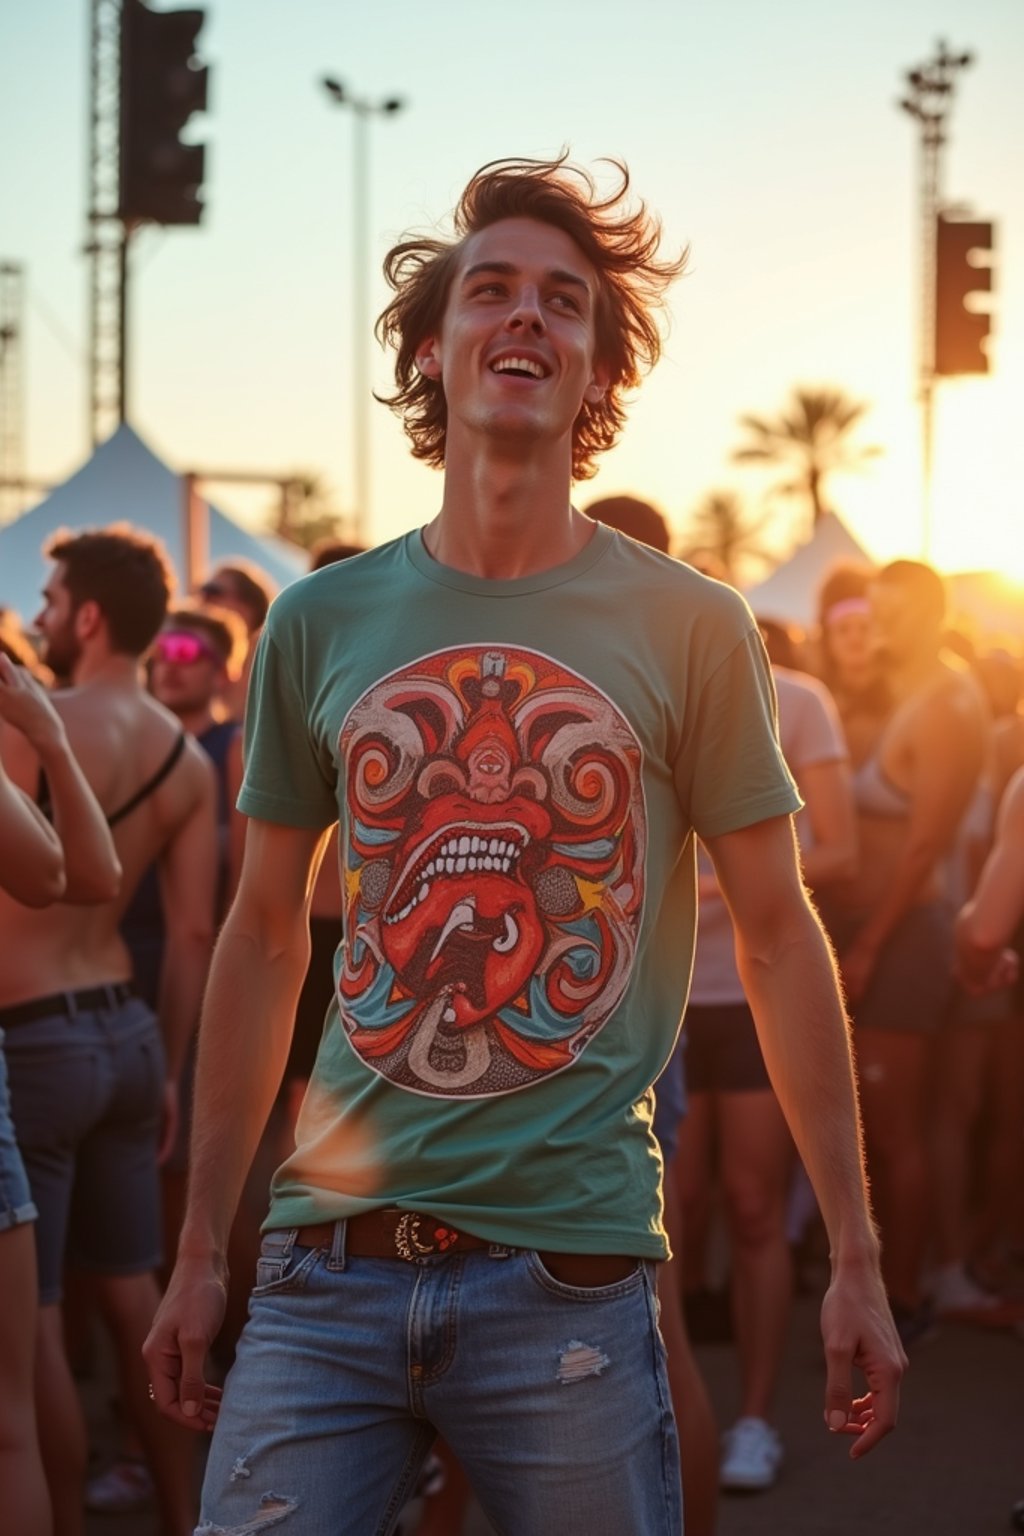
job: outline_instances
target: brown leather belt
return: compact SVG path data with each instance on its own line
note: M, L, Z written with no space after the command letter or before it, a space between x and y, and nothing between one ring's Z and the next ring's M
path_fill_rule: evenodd
M463 1231L424 1213L388 1208L381 1208L346 1219L345 1249L346 1255L398 1259L411 1263L427 1257L486 1250L495 1246L491 1241ZM591 1287L613 1284L629 1275L639 1262L632 1256L553 1253L545 1251L537 1253L544 1266L556 1280L569 1285ZM298 1228L296 1244L310 1248L329 1248L334 1241L335 1221Z

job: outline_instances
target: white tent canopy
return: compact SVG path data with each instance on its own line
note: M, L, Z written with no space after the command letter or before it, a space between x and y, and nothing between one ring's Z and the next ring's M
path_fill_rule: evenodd
M818 591L826 575L836 564L851 562L869 566L874 564L872 557L854 537L835 513L827 512L818 521L810 539L767 577L744 592L756 616L783 622L794 622L806 627L812 625L816 620Z
M63 527L75 531L126 521L158 537L165 546L182 584L186 575L183 481L152 451L129 425L123 423L80 469L31 510L0 529L0 606L14 609L26 622L38 609L47 563L41 549L52 535ZM276 538L255 536L211 504L209 508L209 556L211 564L242 558L260 567L281 586L285 585L309 568L305 554Z

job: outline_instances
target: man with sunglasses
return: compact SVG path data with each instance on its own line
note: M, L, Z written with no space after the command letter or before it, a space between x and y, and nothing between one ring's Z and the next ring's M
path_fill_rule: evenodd
M173 575L162 549L146 535L124 525L55 537L46 552L53 561L37 623L47 664L70 685L52 695L67 738L110 827L123 874L119 894L101 904L29 910L0 895L0 1025L4 1032L15 1128L36 1207L40 1302L37 1377L40 1435L57 1532L81 1534L86 1429L64 1350L60 1302L65 1264L90 1270L100 1310L113 1335L125 1410L139 1426L159 1497L164 1533L185 1536L193 1526L191 1446L149 1411L140 1347L160 1299L155 1273L161 1259L159 1158L173 1143L180 1064L197 1015L212 943L215 843L213 770L199 747L144 689L140 661L164 620ZM133 990L131 960L118 926L142 873L158 860L169 919L158 1020ZM38 755L14 734L4 742L5 765L13 781L47 808L51 790Z

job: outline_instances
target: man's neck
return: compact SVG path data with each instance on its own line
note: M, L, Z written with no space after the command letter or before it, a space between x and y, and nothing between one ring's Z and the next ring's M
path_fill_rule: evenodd
M893 689L899 698L904 699L921 690L943 669L943 661L938 647L929 645L902 657L892 665L891 674Z
M593 535L594 525L571 506L569 464L561 456L553 463L528 458L518 461L510 456L449 454L445 472L444 494L440 513L423 531L427 550L439 563L486 579L505 580L527 577L566 563L579 553Z
M178 710L174 711L184 730L193 736L198 738L215 724L216 720L210 707L206 705L192 710Z
M87 649L83 650L75 663L70 680L74 687L93 685L140 688L140 665L137 657L101 649Z

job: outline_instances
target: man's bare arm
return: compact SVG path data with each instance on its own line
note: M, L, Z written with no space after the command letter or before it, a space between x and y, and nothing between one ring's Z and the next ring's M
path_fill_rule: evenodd
M193 1117L189 1197L175 1271L145 1349L158 1406L181 1424L204 1428L207 1396L203 1375L205 1355L223 1319L228 1235L245 1179L283 1075L298 998L309 960L308 905L327 834L254 821L249 826L238 893L215 949L202 1015Z
M777 818L706 841L735 927L738 969L753 1012L770 1078L815 1190L830 1238L832 1278L821 1312L828 1374L825 1408L829 1427L846 1429L858 1436L850 1454L859 1458L895 1425L905 1358L893 1325L879 1269L878 1242L868 1205L859 1119L848 1033L831 952L801 883L790 819ZM862 1369L869 1389L865 1398L853 1399L852 1367Z
M958 969L964 982L973 989L983 990L1012 981L1016 963L1005 953L1024 912L1024 770L1020 770L1011 781L1000 808L995 842L983 869L975 892L958 915L955 930Z
M115 898L121 885L121 868L105 817L71 749L61 716L42 688L24 668L16 667L8 657L0 655L0 719L17 731L7 733L8 752L21 763L18 776L23 783L36 781L40 765L46 774L53 811L53 831L63 852L64 884L61 895L65 901L77 903L107 903Z

